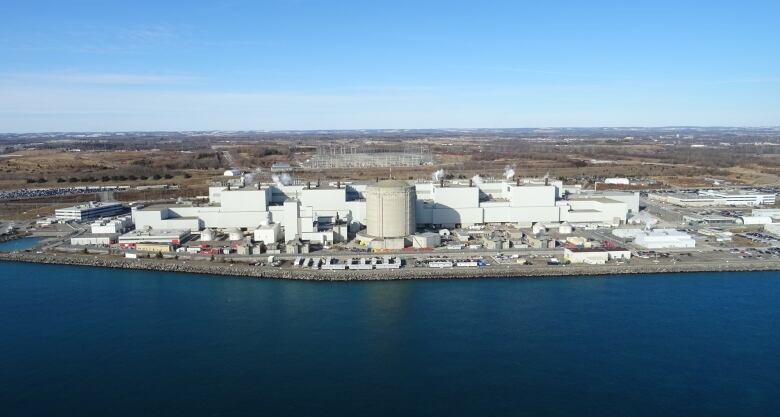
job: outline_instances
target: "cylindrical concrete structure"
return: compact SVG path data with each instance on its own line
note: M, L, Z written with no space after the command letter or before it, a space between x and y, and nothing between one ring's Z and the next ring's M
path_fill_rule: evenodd
M393 180L384 180L368 186L365 191L366 203L366 216L367 234L374 237L387 238L404 237L414 234L416 227L415 217L416 195L415 187L403 181Z

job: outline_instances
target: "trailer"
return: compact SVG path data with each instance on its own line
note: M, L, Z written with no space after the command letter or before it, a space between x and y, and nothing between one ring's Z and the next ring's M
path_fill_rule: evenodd
M462 267L482 267L486 266L485 262L483 260L479 259L467 259L463 260L458 260L455 264L455 266Z
M374 268L374 265L370 264L366 258L360 258L357 263L354 263L349 265L349 269L358 270L370 270Z
M336 260L330 257L328 257L325 262L326 263L321 266L321 269L326 270L343 270L347 269L348 264L346 263L340 263Z

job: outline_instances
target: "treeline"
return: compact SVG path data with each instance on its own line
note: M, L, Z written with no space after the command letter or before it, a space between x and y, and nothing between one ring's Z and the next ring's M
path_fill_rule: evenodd
M94 176L74 177L65 178L61 177L56 178L54 181L58 183L81 183L119 181L139 181L168 179L172 179L176 177L175 175L168 173L163 174L155 174L150 176L144 175L110 175L112 176L105 175L98 178ZM28 184L39 183L48 183L50 179L42 177L40 178L27 178L26 181ZM191 178L190 173L185 173L180 176L186 178Z

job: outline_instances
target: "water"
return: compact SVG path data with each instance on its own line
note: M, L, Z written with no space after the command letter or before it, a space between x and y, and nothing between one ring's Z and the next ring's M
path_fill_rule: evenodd
M42 240L42 238L34 237L25 237L23 238L17 239L4 242L0 242L0 252L20 251L33 248L36 244Z
M780 408L780 277L773 273L693 274L571 279L469 280L368 283L321 283L249 280L191 275L0 262L0 407L3 416L194 416L198 415L409 416L576 416L771 416Z

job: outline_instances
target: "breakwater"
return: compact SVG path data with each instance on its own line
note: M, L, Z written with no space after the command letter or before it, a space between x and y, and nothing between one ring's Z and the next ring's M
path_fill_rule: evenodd
M780 261L750 261L723 263L710 262L640 265L567 265L563 266L531 265L504 267L464 268L442 269L405 267L397 270L337 271L260 267L243 263L169 260L165 259L131 259L101 255L61 254L39 254L27 252L23 253L0 253L0 261L8 261L97 267L231 276L252 278L324 281L371 281L423 279L448 279L561 276L703 272L775 271L780 270Z

